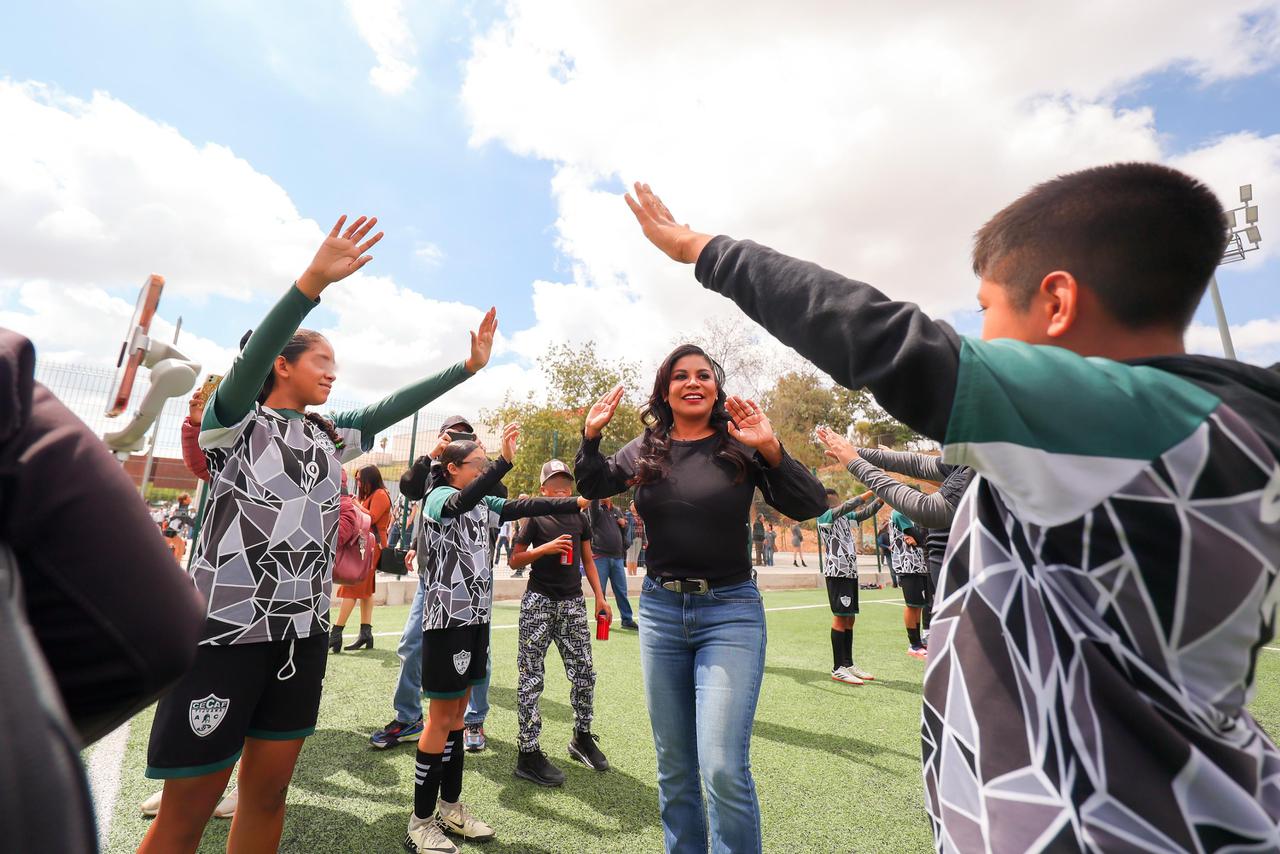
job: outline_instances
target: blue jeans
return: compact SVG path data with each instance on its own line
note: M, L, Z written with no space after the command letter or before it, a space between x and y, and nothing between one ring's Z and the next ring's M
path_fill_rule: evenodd
M393 702L396 720L403 723L412 723L423 717L422 702L422 670L423 604L425 592L425 580L419 572L419 582L397 650L398 655L402 663ZM487 677L484 682L472 688L464 720L466 724L483 724L489 710L488 695L489 681ZM490 654L489 672L492 667Z
M623 557L616 557L596 556L594 559L603 593L607 595L610 582L612 582L618 611L621 621L628 623L633 622L633 610L628 597L626 569Z
M749 756L752 725L762 681L766 643L766 629L762 597L752 580L704 594L676 594L645 578L640 599L640 649L647 704L656 748L661 821L669 854L706 854L709 842L714 854L756 854L762 850L759 810Z

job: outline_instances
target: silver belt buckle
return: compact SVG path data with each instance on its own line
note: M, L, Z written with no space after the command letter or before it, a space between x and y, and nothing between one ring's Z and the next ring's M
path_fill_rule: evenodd
M698 595L703 595L709 592L710 587L706 579L673 579L673 580L662 582L661 586L670 591L680 593L692 593ZM688 585L695 585L694 589L688 589Z

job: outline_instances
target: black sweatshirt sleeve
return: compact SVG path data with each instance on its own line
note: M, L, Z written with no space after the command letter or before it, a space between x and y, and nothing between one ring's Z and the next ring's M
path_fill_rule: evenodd
M756 483L767 504L792 519L805 520L817 517L827 510L825 487L811 472L787 453L783 447L781 461L777 467L769 467L760 456L756 454L757 472Z
M98 438L44 387L31 381L35 355L27 339L0 328L0 538L14 550L24 590L26 614L70 716L84 744L92 743L147 706L193 662L205 612L204 602L185 573L177 565L130 478Z
M500 515L502 522L537 516L577 513L579 509L577 499L573 497L559 498L551 498L543 496L535 496L526 498L508 499L504 501Z
M886 411L921 434L943 441L957 387L960 338L948 324L931 320L915 304L893 301L870 285L849 279L809 262L795 259L749 241L735 241L723 235L713 239L702 251L696 263L696 277L704 286L733 300L747 315L848 389L868 388Z
M494 460L469 484L464 489L452 493L445 499L440 512L441 518L453 518L468 512L483 500L512 467L511 463L500 456Z
M605 458L599 451L600 437L589 439L584 435L575 459L574 475L577 487L582 496L589 499L602 499L627 491L629 481L635 474L635 461L639 453L640 438L633 440L611 457Z
M433 462L432 458L428 456L421 456L402 475L399 482L401 494L413 501L421 500L425 495L429 479L430 469Z

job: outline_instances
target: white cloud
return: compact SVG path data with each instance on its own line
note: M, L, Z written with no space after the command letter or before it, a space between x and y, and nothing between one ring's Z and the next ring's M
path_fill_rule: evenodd
M401 95L409 89L418 74L418 68L413 64L416 57L416 43L406 17L403 0L345 0L345 5L355 21L361 37L373 52L377 63L369 72L370 83L376 88L388 95Z
M70 97L42 84L0 81L0 182L0 280L41 279L55 285L138 286L150 272L164 273L173 288L192 298L219 295L243 299L263 290L274 291L291 281L310 259L321 233L316 222L301 217L285 190L220 144L195 145L171 127L152 120L103 92L87 100Z
M41 84L0 80L0 127L23 129L0 138L0 281L0 325L15 329L35 341L41 359L104 365L114 363L138 287L150 271L166 276L165 295L208 300L208 311L187 319L179 347L207 371L222 372L233 358L238 334L219 323L220 300L252 298L264 306L275 300L309 261L324 234L316 222L301 217L283 188L220 145L195 146L174 129L153 121L103 92L86 101L69 97ZM468 354L467 327L477 326L482 309L427 299L384 278L361 273L326 292L324 303L338 316L329 333L345 370L336 393L343 400L364 401L460 360ZM528 387L519 368L490 369L454 394L476 407L500 401L504 382L522 391ZM163 299L152 332L163 340L171 339L173 327Z
M666 331L697 328L706 316L734 312L730 304L697 288L690 269L671 264L646 244L615 190L617 180L645 179L658 189L678 217L698 228L749 237L868 281L941 315L972 307L975 285L967 269L971 234L986 218L1035 182L1072 169L1117 160L1167 160L1155 112L1115 106L1143 75L1176 67L1207 81L1258 72L1280 57L1276 2L1122 4L1108 9L1102 26L1095 6L1072 4L933 5L927 15L905 15L885 4L793 2L780 17L775 5L728 0L684 5L673 19L643 2L591 3L586 0L512 0L507 16L475 39L461 95L477 145L492 142L555 163L558 244L570 261L571 281L533 283L536 326L513 337L513 348L529 357L547 341L596 338L605 354L654 359L671 341ZM1241 178L1225 164L1249 165L1249 175L1268 175L1280 152L1280 138L1241 135L1177 159L1229 198ZM1080 61L1046 47L1088 45L1089 61Z
M1240 360L1262 366L1280 363L1280 317L1256 319L1229 327L1230 336L1237 356ZM1224 356L1224 350L1217 325L1195 324L1188 331L1186 341L1188 352L1217 356Z
M440 266L443 262L445 255L444 251L434 243L427 242L423 243L419 243L415 249L414 254L417 259L427 265L433 267Z

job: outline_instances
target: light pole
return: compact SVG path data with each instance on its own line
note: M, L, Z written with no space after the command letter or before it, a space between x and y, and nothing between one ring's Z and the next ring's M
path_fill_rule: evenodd
M1240 206L1227 211L1225 215L1226 224L1229 232L1229 239L1219 266L1244 260L1246 253L1257 250L1261 239L1258 224L1258 206L1252 203L1252 184L1246 184L1239 187ZM1210 277L1209 287L1225 355L1233 361L1236 357L1215 274ZM1237 215L1243 211L1243 223L1239 222ZM1246 240L1251 245L1245 246Z

